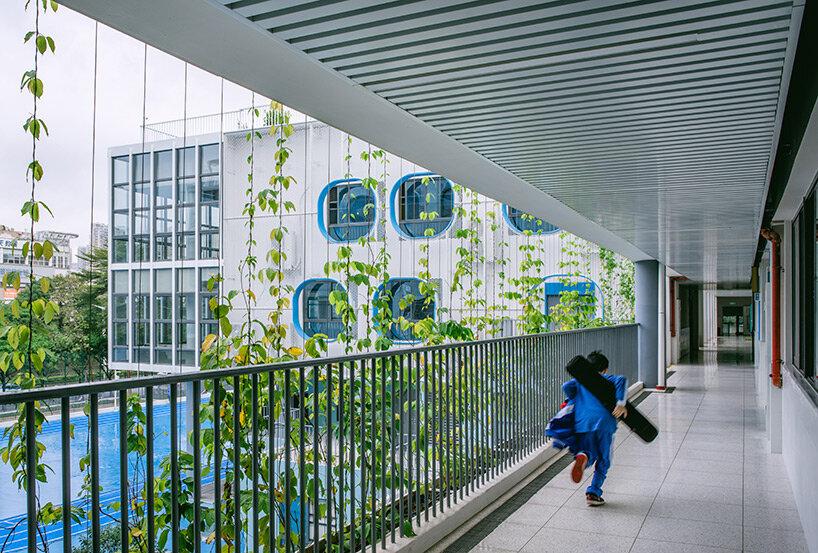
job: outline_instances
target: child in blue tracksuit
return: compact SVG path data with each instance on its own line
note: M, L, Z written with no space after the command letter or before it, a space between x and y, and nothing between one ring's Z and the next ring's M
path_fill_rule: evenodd
M626 414L627 379L623 376L607 375L608 359L597 350L587 356L587 360L607 379L615 385L617 404L613 412L609 412L600 401L574 379L565 383L562 388L569 401L574 403L575 430L575 441L571 450L576 452L574 465L572 471L572 479L577 483L581 481L583 473L586 467L595 463L594 477L586 491L586 502L591 506L603 505L602 487L611 463L611 455L613 436L617 429L617 419Z

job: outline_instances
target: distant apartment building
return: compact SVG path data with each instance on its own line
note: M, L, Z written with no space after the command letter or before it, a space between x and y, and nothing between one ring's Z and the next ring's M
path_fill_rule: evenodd
M69 273L72 265L72 257L71 240L77 238L77 234L44 230L35 232L34 239L39 242L50 241L55 247L54 254L50 260L34 259L34 275L38 278L43 276L50 277ZM30 259L23 257L22 247L25 242L30 240L30 231L20 231L0 225L0 275L12 272L20 273L22 283L27 282L30 266ZM3 302L13 301L17 294L17 290L7 287L3 292Z
M109 228L108 224L102 223L93 223L92 228L92 232L89 245L78 247L77 265L77 269L83 271L89 269L89 263L84 259L93 249L100 248L107 248Z
M605 301L598 283L599 259L587 259L584 274L566 285L561 264L565 242L555 226L483 196L472 197L446 178L387 153L385 161L364 161L360 155L372 147L324 123L310 121L294 124L294 134L286 141L291 153L284 172L296 179L282 200L291 202L297 211L282 216L286 229L283 248L287 255L281 266L285 283L295 291L283 322L289 326L288 345L300 346L317 332L329 336L329 354L342 353L342 345L333 341L344 327L328 299L332 290L347 289L353 305L360 307L370 300L364 286L356 286L339 274L325 275L325 263L335 260L340 246L351 246L354 258L366 260L370 253L357 240L366 235L386 242L390 259L388 287L396 318L400 313L409 321L438 316L441 307L458 317L465 310L462 294L449 294L459 247L468 247L459 231L474 226L480 238L474 253L485 260L467 286L480 286L481 312L501 306L506 317L502 334L513 334L521 305L503 296L503 278L518 272L524 254L518 246L537 240L543 249L535 255L544 262L537 270L543 279L543 311L558 303L561 291L573 288L596 299L598 317L603 316ZM111 339L109 359L112 369L166 372L194 369L198 365L203 339L219 330L207 303L221 291L207 289L208 279L219 272L223 277L221 292L243 288L238 267L247 250L247 218L245 208L251 146L254 153L254 179L260 191L274 173L275 138L261 128L260 138L249 141L245 130L180 137L110 148L109 335ZM268 262L265 253L273 247L270 235L279 219L258 211L255 221L256 252L260 270ZM418 289L421 255L429 257L429 269L441 290L433 305L425 305ZM258 300L252 317L264 321L274 302L256 282L253 289ZM412 332L393 325L390 336L398 346L415 343ZM478 225L458 214L459 208L476 209L482 222ZM362 178L375 177L383 194L362 186ZM365 317L360 317L352 334L366 333ZM437 214L432 222L422 216L431 211ZM421 245L428 245L428 254L421 253Z

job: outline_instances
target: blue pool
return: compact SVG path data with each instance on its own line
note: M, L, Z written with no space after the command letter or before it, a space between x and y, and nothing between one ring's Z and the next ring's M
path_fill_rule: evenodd
M101 501L103 506L119 499L119 414L117 410L102 411L99 416L99 446ZM61 424L58 412L48 416L39 439L46 447L43 461L51 467L54 472L48 472L48 483L40 483L41 504L61 502ZM10 465L0 462L0 527L0 545L6 540L13 526L26 515L26 492L18 489L12 478L13 471ZM88 442L88 419L81 413L71 418L71 422L74 426L74 437L71 441L71 489L75 504L83 505L84 498L79 497L84 478L79 466L80 459L87 454ZM170 451L170 407L168 403L154 405L155 454L154 463L156 474L160 474L159 463ZM24 550L26 546L26 527L24 522L17 528L4 551L15 551ZM59 547L62 543L62 525L58 524L48 528L49 541L52 547ZM185 403L180 401L177 405L180 436L186 436L185 423ZM75 543L86 531L86 522L74 524L73 536ZM134 465L132 458L128 470L129 481L133 481Z

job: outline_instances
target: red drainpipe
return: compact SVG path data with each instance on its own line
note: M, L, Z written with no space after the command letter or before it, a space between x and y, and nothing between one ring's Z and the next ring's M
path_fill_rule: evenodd
M770 376L775 387L782 388L782 381L781 366L782 362L780 348L780 274L781 270L780 259L780 236L775 231L768 229L761 229L761 235L771 243L771 268L772 272L771 276L772 294L771 306L772 312L772 363Z
M675 302L676 298L676 282L686 280L688 279L685 277L670 277L670 288L669 292L670 296L670 309L669 314L670 334L671 338L676 337L676 326L675 324L676 308Z

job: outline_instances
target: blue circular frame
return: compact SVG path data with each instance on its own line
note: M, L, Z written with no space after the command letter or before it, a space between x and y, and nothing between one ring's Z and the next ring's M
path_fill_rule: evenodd
M423 172L421 173L411 173L403 176L394 184L390 192L389 203L390 219L394 229L398 232L401 237L412 240L437 237L448 231L454 221L455 215L453 213L448 225L438 233L430 237L422 236L414 236L410 235L400 228L400 224L397 220L395 202L398 192L403 183L410 179L427 176L434 177L441 177L453 189L452 182L434 172Z
M409 344L417 344L423 341L419 339L413 340L405 340L395 339L390 337L394 343ZM393 280L406 281L413 281L422 282L421 279L414 277L403 278L395 277L391 277L388 282ZM377 301L383 289L383 283L375 291L373 297L373 304ZM373 305L373 317L378 313L378 309L377 305ZM436 316L435 309L433 307L432 313L432 319L436 322ZM436 300L433 300L433 306L436 307Z
M327 278L312 278L304 281L298 285L294 293L293 300L293 321L295 329L299 335L306 339L312 338L310 337L303 328L301 318L301 296L305 287L309 284L320 281L328 281L337 284L341 289L346 290L341 283L336 280ZM336 342L337 338L330 338L328 337L326 341L329 343Z
M508 212L508 205L503 203L503 216L505 220L509 227L516 233L523 234L524 231L522 231L517 227L513 223L510 219ZM543 222L555 227L553 230L545 231L532 232L533 235L543 235L556 233L561 231L562 229L548 222L543 220Z
M551 282L553 283L546 282L547 279L556 278L580 278L584 279L592 285L594 290L599 294L602 309L601 312L601 317L594 317L597 318L601 318L604 322L605 318L605 297L599 285L591 278L585 275L554 274L543 277L542 282L546 298L546 310L547 308L547 285L556 285L563 289L568 289L564 284L557 282Z
M326 199L330 190L334 187L341 184L361 183L363 179L338 179L332 181L323 188L319 195L317 203L318 223L319 229L323 236L331 243L349 243L358 241L356 240L340 240L330 236L326 224L326 218L325 214L326 210ZM372 223L367 235L371 234L376 225L378 218L378 214L377 197L375 202L373 202L375 213Z

